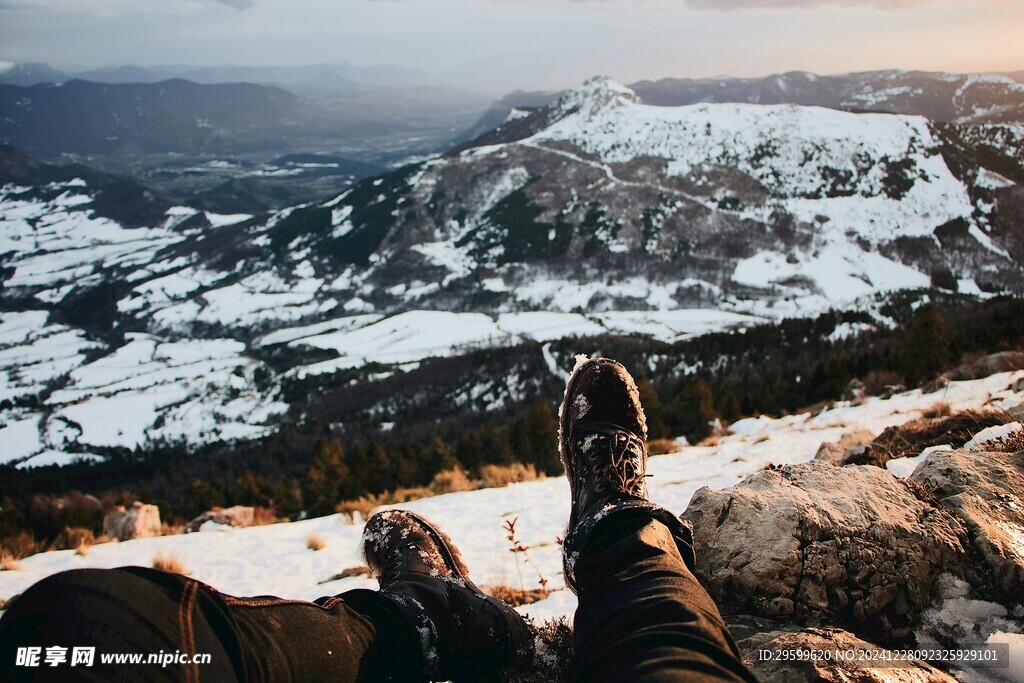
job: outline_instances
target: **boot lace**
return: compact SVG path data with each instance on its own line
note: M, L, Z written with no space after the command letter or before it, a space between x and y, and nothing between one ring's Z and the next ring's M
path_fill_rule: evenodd
M578 426L577 432L582 437L579 442L585 455L586 467L590 478L594 483L594 491L600 495L610 492L617 492L637 497L643 497L646 477L651 476L646 474L645 444L641 438L623 427L610 423L592 423Z

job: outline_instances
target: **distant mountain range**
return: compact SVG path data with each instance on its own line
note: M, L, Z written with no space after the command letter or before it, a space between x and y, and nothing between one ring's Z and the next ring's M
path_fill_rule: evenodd
M122 64L75 72L64 72L42 63L19 63L0 73L0 83L27 86L43 83L57 84L76 79L107 83L152 83L174 79L183 79L203 84L236 83L240 82L277 85L293 89L356 91L371 88L400 88L442 84L428 73L413 69L390 65L315 64L311 65L265 67L228 65L212 66L166 65L146 67L129 64Z
M8 148L0 151L0 308L0 439L21 445L8 458L39 464L157 440L250 438L271 431L289 408L288 387L305 377L338 374L352 381L475 349L606 333L650 336L670 342L698 333L845 307L864 308L884 324L877 295L930 286L971 295L1024 291L1024 136L1018 124L939 123L920 116L852 112L788 104L707 103L676 107L642 105L634 91L606 79L595 79L545 107L517 110L495 129L442 155L361 181L335 197L266 214L221 215L169 203L144 188L78 167L52 167ZM496 406L520 396L522 377L488 378ZM122 194L115 214L107 198L116 190ZM316 158L279 161L315 164Z

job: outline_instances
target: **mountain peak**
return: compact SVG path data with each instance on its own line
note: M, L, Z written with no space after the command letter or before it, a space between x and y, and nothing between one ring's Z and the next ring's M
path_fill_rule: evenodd
M613 104L622 103L639 103L639 98L634 91L607 76L596 76L587 80L581 87L569 92L559 99L555 106L564 113L579 112L587 116L591 115Z

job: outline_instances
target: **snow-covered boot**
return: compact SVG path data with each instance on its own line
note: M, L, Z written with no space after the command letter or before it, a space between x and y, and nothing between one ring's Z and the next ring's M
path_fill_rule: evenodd
M596 523L610 514L632 509L644 509L645 513L661 520L675 531L681 525L678 519L666 510L649 502L646 484L647 434L646 420L635 381L619 362L605 358L586 359L580 356L568 382L559 414L559 451L570 485L572 504L569 523L563 549L563 565L566 584L576 593L577 585L573 570L577 559Z
M508 605L483 593L469 578L469 573L457 549L448 537L422 516L403 510L387 510L372 516L367 522L363 533L362 544L367 563L380 585L382 595L392 597L412 618L421 638L427 679L456 681L503 680L510 671L524 671L533 661L533 635L524 618Z

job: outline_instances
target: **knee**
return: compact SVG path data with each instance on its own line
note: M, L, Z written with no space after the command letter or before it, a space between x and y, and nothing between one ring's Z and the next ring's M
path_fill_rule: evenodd
M108 575L115 570L93 569L77 569L59 572L41 580L13 599L8 603L3 622L9 622L20 617L33 616L37 618L47 615L63 613L73 610L84 594L95 596L109 590L114 583Z

